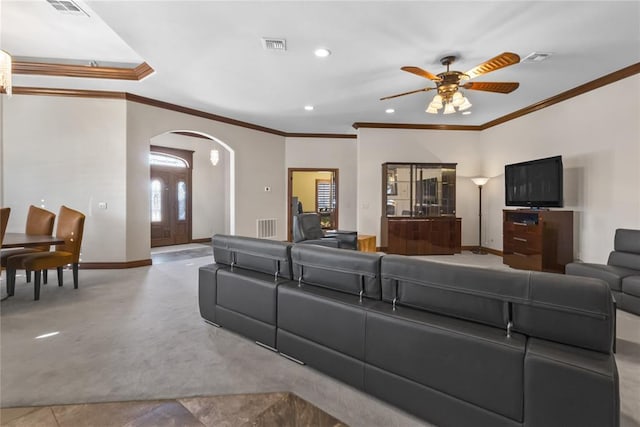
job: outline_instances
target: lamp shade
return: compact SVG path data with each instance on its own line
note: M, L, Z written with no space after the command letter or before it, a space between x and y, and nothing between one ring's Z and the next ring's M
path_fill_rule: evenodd
M460 105L458 109L459 111L463 111L471 107L472 105L466 97L464 97L463 100L462 104Z
M473 177L475 178L471 178L471 179L476 185L481 186L485 185L489 180L491 178L485 177Z
M455 112L455 109L452 103L447 103L445 106L443 113L444 114L450 114Z

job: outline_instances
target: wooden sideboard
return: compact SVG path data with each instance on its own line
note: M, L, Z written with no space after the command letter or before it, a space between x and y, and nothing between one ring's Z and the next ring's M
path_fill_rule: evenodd
M383 218L382 231L382 240L387 242L386 252L392 254L415 255L447 255L461 252L461 218L439 216L441 217L411 218Z
M564 273L566 264L573 261L573 211L561 211L520 209L518 210L503 210L503 263L518 269Z

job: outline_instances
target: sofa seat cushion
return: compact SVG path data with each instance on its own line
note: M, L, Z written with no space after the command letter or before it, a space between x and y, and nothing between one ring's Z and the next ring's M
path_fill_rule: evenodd
M360 360L364 360L365 314L357 296L346 294L328 289L305 285L298 286L294 281L278 287L278 329L282 329L311 341Z
M638 275L625 277L622 281L622 290L624 293L640 297L640 274Z
M274 281L274 276L238 268L233 270L221 269L217 271L217 305L250 317L254 319L274 325L276 321L276 289L279 284L285 282L285 280Z
M523 421L523 371L526 337L515 333L509 339L502 329L400 306L394 311L389 303L367 303L365 362L381 369L517 421Z
M632 275L638 274L638 271L627 268L601 264L591 263L570 263L566 265L566 274L569 275L598 278L607 282L611 290L618 291L622 290L621 286L622 278Z

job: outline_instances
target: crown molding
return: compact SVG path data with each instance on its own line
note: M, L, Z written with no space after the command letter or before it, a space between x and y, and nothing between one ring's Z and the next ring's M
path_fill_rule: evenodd
M591 91L634 75L640 73L640 63L636 63L629 66L591 81L529 106L491 121L487 122L481 126L482 130L510 121L528 114L532 113Z
M119 92L87 90L26 87L13 87L13 95L34 95L78 97L112 99L123 99L156 107L233 125L285 137L318 138L357 139L357 134L307 133L289 133L278 130L257 125L206 112L124 92ZM352 125L354 129L367 128L396 129L474 131L480 131L515 119L577 96L640 73L640 62L624 68L519 110L480 125L445 125L361 122L357 122Z
M207 119L225 123L241 127L264 132L281 136L286 136L286 133L278 130L222 116L187 107L137 95L126 93L125 96L127 100L164 109L178 112Z
M14 95L29 95L52 96L75 97L87 98L118 99L126 99L126 93L122 92L91 90L68 89L48 88L24 87L13 87L12 91Z
M346 139L357 139L357 134L344 134L322 133L285 133L285 137L298 138L323 138Z
M376 128L399 129L435 130L476 131L482 130L482 126L476 125L457 125L435 124L414 124L392 123L361 122L357 122L352 125L355 129L364 128Z
M481 131L543 109L558 103L583 94L634 75L640 73L640 63L636 63L569 90L521 109L480 125L475 126L455 125L432 125L410 124L378 123L363 123L357 122L352 125L355 129L364 128L416 129L429 130L462 130Z
M61 64L38 62L32 62L16 60L12 65L12 72L16 74L39 75L65 77L100 78L100 79L141 80L155 71L145 62L131 68L92 66L88 65Z

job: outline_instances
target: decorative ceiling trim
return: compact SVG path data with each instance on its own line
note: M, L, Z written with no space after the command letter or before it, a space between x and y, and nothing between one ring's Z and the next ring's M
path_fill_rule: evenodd
M441 130L472 131L478 131L482 130L482 125L457 125L435 124L414 124L392 123L361 122L357 122L352 125L355 129L364 128L377 128L400 129L434 130Z
M124 99L160 108L196 116L237 126L285 137L354 139L358 136L354 134L306 133L289 133L221 116L182 106L123 92L88 90L25 87L13 87L13 95L33 95ZM640 62L624 68L534 104L481 125L445 125L357 122L352 125L354 129L365 128L409 129L430 130L481 131L531 113L623 79L640 73Z
M515 119L588 92L618 81L636 74L640 73L640 63L636 63L629 66L554 96L493 120L477 126L453 125L432 125L410 124L380 123L367 123L357 122L352 125L355 129L364 128L416 129L439 130L470 130L481 131L492 127Z
M32 62L13 60L12 71L15 74L40 75L64 77L72 77L95 78L108 79L131 80L141 80L154 72L153 68L144 62L132 68L108 67L84 65L63 64Z
M634 75L640 73L640 63L636 63L629 66L591 81L529 106L491 121L487 122L482 125L482 130L504 123L523 116L583 94Z
M281 136L286 136L286 133L281 131L226 117L182 106L137 95L126 93L125 96L127 100L164 109L178 112L229 124L246 128L260 131Z
M357 139L357 134L344 134L322 133L285 133L285 136L291 138L295 137L300 138L324 138L345 139Z
M91 98L103 98L116 99L126 99L126 93L122 92L91 90L65 89L47 88L25 87L13 87L13 95L29 95L52 96L74 97Z

